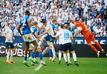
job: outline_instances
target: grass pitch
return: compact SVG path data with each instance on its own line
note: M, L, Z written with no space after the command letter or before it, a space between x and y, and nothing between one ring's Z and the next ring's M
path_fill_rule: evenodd
M107 74L107 58L78 58L78 61L80 66L78 67L74 65L67 66L64 62L64 60L62 60L61 64L58 64L58 63L57 59L56 62L51 62L47 60L49 59L45 58L45 63L46 61L47 66L44 66L38 71L33 70L39 65L32 66L30 67L26 67L26 66L22 64L23 58L17 57L14 58L15 62L15 64L11 64L10 66L10 64L6 64L5 61L5 57L0 57L0 74ZM72 63L73 65L73 62L71 59Z

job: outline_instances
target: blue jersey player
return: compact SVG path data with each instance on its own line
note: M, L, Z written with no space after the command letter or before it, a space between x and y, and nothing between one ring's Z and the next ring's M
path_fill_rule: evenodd
M33 35L34 35L36 40L38 44L37 50L39 54L38 54L40 61L41 64L45 65L45 62L43 60L42 51L41 47L42 43L39 38L39 35L38 24L39 23L35 22L34 22L32 27L31 25L31 31Z
M20 23L21 24L17 26L17 28L19 32L23 38L25 45L25 49L24 56L25 54L24 59L24 64L28 66L29 66L27 63L27 56L29 49L29 44L32 43L33 43L34 47L33 49L34 51L37 47L37 43L34 36L31 32L30 27L32 24L31 25L30 13L27 9L25 12L25 16L21 19Z

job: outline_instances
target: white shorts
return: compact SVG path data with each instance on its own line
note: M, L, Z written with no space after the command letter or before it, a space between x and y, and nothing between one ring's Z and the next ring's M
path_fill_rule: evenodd
M31 33L29 34L27 34L22 36L24 40L24 42L31 42L35 40L36 40L34 35Z
M42 42L40 41L38 41L38 47L36 48L41 48Z

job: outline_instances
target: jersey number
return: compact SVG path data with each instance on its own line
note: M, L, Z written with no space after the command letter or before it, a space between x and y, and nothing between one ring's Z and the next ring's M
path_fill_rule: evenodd
M68 39L69 37L69 33L64 33L64 39Z
M23 25L22 23L23 29L26 25L26 20L24 18L22 21Z

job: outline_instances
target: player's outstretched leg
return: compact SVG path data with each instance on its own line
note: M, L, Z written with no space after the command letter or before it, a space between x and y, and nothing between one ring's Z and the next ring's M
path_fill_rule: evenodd
M10 49L7 50L6 62L7 64L11 64L10 59Z
M79 65L77 61L77 57L75 51L71 51L73 57L74 63L76 66L80 66Z
M53 48L51 48L53 56L52 61L55 61L56 55L55 49L53 45L50 46Z
M32 42L33 46L30 59L31 60L33 64L37 64L38 63L36 59L36 52L38 45L36 40L35 40Z
M11 49L10 60L11 63L15 63L13 60L13 49Z
M101 45L97 42L95 40L95 45L99 48L102 53L104 53L105 52Z
M67 54L68 63L71 64L70 57L70 53L68 51Z
M65 62L67 65L68 66L69 66L68 59L67 61L67 56L65 52L63 52L63 57L65 61Z
M59 50L58 56L59 60L59 65L61 62L62 52Z
M52 51L53 50L49 49L49 61L52 61L53 55Z
M29 44L26 43L26 46L24 54L24 59L23 64L28 67L29 67L28 62L27 63L28 58L27 53L28 55Z
M30 60L32 65L33 65L38 63L36 59L36 52L32 50L31 52L30 50L30 55L29 60Z
M43 67L41 66L46 66L45 62L43 60L43 56L42 52L39 51L40 64L35 68L35 71L37 71L41 69Z
M98 51L91 43L89 44L88 44L91 48L97 55L98 58L100 55L100 51Z
M40 60L40 64L44 64L42 65L46 66L46 64L43 60L43 55L41 50L40 50L38 55Z

